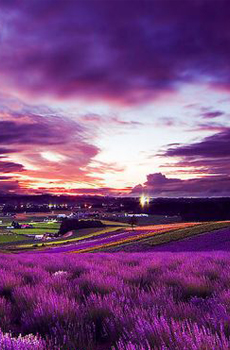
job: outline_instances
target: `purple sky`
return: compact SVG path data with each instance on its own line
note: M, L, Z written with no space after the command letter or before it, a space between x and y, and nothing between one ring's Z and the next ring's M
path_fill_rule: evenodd
M0 193L17 193L126 194L138 195L145 193L155 196L230 196L230 2L221 0L103 1L46 0L4 1L0 1Z

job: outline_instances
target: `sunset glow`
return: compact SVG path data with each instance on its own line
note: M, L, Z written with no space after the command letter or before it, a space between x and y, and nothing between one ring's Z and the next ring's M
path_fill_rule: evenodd
M51 162L62 162L60 161L65 160L65 157L54 152L46 151L48 152L42 152L41 155L43 158Z
M27 1L18 6L12 2L3 2L0 7L0 193L39 194L43 193L68 194L128 195L140 197L144 193L149 196L226 196L230 194L230 86L229 81L230 40L230 7L227 2L209 1L186 1L186 6L180 1L126 1L122 2L108 1L54 1L45 1Z

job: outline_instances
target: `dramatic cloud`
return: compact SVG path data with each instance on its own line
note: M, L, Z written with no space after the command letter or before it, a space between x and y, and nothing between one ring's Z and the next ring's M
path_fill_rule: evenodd
M171 144L160 156L166 159L175 161L163 164L161 167L166 169L167 172L174 172L174 177L168 177L161 173L156 173L147 175L147 180L143 185L139 184L132 189L131 194L135 195L139 195L143 193L155 196L216 196L228 196L230 192L230 129L226 127L224 131L205 138L198 142L194 142L190 144ZM182 179L175 176L175 172L177 175L184 174L190 175L190 179Z
M196 157L209 158L226 158L230 157L230 146L229 148L230 140L230 128L226 128L225 132L218 133L208 137L201 141L187 145L182 145L177 147L171 147L165 152L164 156L171 157L188 157L192 158Z
M15 151L8 148L12 145L18 147L17 152L26 151L32 153L36 146L36 151L47 149L47 145L51 149L58 147L58 151L66 153L66 151L71 158L71 152L75 153L74 158L74 162L81 166L87 165L90 159L94 157L98 152L98 148L88 143L85 139L85 132L84 128L75 122L67 118L63 118L59 116L43 116L35 114L26 115L26 121L24 121L23 114L15 114L12 112L9 117L14 120L0 120L0 145L8 147L6 151L2 149L4 153L14 153Z
M55 4L50 0L43 1L35 0L18 3L7 1L1 1L0 64L0 89L11 89L34 96L45 96L62 98L77 97L95 99L107 99L120 102L133 103L144 101L166 91L175 90L185 83L203 82L218 87L229 89L230 73L230 21L230 3L226 0L215 1L203 0L173 1L169 0L159 1L75 1L55 0Z
M160 173L151 174L147 176L147 180L143 185L139 185L133 188L132 193L146 193L157 196L226 196L230 194L230 128L225 128L224 131L205 138L201 141L183 145L177 144L169 145L166 151L162 152L161 156L174 161L160 166L166 169L167 173L171 168L171 173L174 173L174 177L170 178ZM190 179L183 179L175 177L175 173L179 175L185 174L189 175Z
M12 173L19 172L23 171L24 168L23 165L11 162L1 161L1 158L0 160L0 173Z
M1 188L0 192L12 191L20 187L26 191L31 190L35 190L43 184L47 187L47 191L53 187L64 187L69 188L80 183L88 184L95 183L100 180L96 176L92 176L87 169L93 159L99 152L99 148L90 142L88 136L88 128L73 120L58 114L53 110L38 106L34 107L26 105L15 99L14 101L5 99L4 104L0 104L0 164ZM9 179L3 178L1 174L5 174L9 174ZM54 185L50 184L52 179ZM96 171L96 164L93 171Z
M100 129L101 124L106 125L105 117L96 114L80 116L76 118L58 110L41 105L34 106L24 103L20 100L9 96L4 96L0 94L0 176L2 189L0 192L5 192L12 187L12 192L16 187L20 192L29 193L42 193L42 191L53 193L72 193L72 189L79 188L78 192L81 193L81 188L93 188L92 193L96 192L101 193L95 188L100 188L102 193L112 193L112 188L110 191L103 181L103 174L114 174L123 172L124 166L119 165L115 162L98 160L96 158L100 152L100 148L96 143L97 135ZM120 121L118 117L110 116L109 118L115 127L121 125L128 128L137 126L133 121L127 122ZM97 123L99 119L99 125L95 124L90 118L96 118ZM9 174L8 179L4 176Z
M131 194L134 195L148 194L149 195L158 197L163 196L163 197L184 196L228 196L230 192L230 176L207 176L203 178L196 178L187 180L183 180L176 178L168 178L164 175L160 173L155 174L151 174L147 176L147 180L142 187L142 185L138 185L132 189Z
M230 155L229 95L230 91L230 2L226 0L212 1L208 0L96 1L36 0L16 2L3 0L0 4L0 178L1 192L20 191L26 193L85 193L114 194L126 193L136 184L144 182L145 174L149 174L145 183L134 188L131 193L138 193L146 190L155 195L198 194L200 189L202 195L217 193L223 194L229 189ZM156 151L166 144L166 148L159 155Z

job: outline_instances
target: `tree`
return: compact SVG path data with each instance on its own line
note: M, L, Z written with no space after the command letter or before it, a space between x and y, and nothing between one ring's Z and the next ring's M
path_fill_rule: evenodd
M61 224L59 231L59 235L62 235L70 231L75 230L86 228L103 227L105 226L101 221L97 220L87 220L69 219L64 219Z
M132 215L134 216L131 216L129 220L129 224L131 225L133 230L134 230L134 226L137 225L138 221L136 216Z

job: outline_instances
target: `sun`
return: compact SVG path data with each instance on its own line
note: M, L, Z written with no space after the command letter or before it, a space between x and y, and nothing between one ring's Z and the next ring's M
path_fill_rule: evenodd
M144 195L141 195L140 199L139 199L141 207L143 208L147 205L148 205L150 200L148 199L150 198Z

